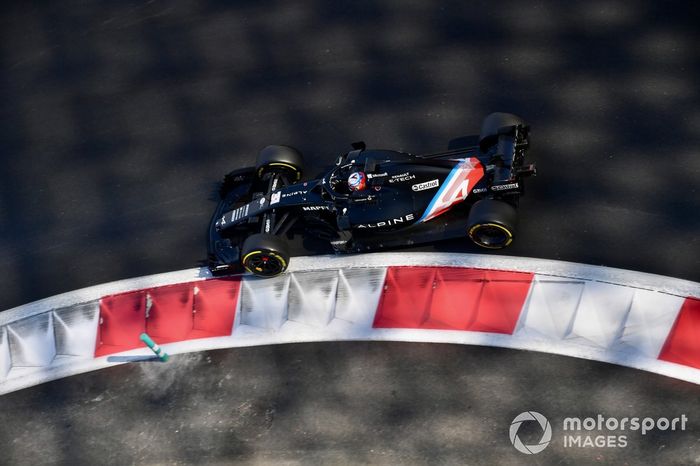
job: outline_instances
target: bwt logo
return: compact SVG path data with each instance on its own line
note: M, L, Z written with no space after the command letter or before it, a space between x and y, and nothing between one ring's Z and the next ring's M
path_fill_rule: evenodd
M511 442L516 449L522 453L527 454L536 454L542 451L548 446L551 441L552 435L551 425L545 416L535 411L527 411L516 416L511 423L509 433ZM518 435L522 423L528 421L537 421L542 429L542 436L538 443L531 445L525 445L521 440Z

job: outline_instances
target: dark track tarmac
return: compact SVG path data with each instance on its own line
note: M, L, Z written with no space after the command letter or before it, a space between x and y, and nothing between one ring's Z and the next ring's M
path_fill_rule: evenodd
M375 342L284 345L174 356L168 364L144 363L117 367L54 382L0 397L2 461L8 464L217 464L240 463L294 464L472 464L497 465L558 464L619 464L690 465L700 462L698 386L626 368L551 355L479 347ZM561 423L564 416L595 417L599 413L609 416L676 417L684 413L692 420L687 432L627 432L628 448L564 448ZM508 430L511 420L524 410L535 410L549 417L554 427L553 444L536 456L521 455L509 443ZM523 430L523 441L536 443L542 432Z
M476 131L484 114L508 110L523 116L533 125L533 157L541 170L522 201L519 237L506 254L567 260L639 270L700 281L700 181L697 26L699 17L696 2L346 2L304 2L185 2L5 2L0 6L2 43L0 154L0 310L68 290L116 279L192 267L204 256L204 231L213 205L207 198L223 172L251 163L258 149L272 142L298 146L317 169L360 138L372 146L419 152L445 148L450 140ZM566 462L700 463L700 442L696 426L691 434L641 438L622 451L591 450L583 457L553 446L536 457L517 456L507 440L508 423L517 412L535 408L552 417L599 411L609 415L678 415L679 410L699 421L698 387L631 370L566 358L494 349L449 346L359 343L291 346L226 351L191 358L172 364L183 376L173 382L174 395L148 391L154 369L167 378L171 371L149 366L124 367L60 381L0 398L1 421L0 446L9 463L94 463L96 452L106 452L108 463L267 461L416 463L425 462L507 464ZM440 250L479 252L464 242L453 241L434 246ZM53 449L55 456L40 456L39 448ZM226 429L211 423L223 419Z

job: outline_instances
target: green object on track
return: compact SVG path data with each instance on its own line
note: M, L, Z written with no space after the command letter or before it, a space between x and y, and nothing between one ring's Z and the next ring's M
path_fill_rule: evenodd
M143 332L140 336L141 341L142 341L159 357L162 362L166 362L169 358L169 356L159 345L155 343L149 335Z

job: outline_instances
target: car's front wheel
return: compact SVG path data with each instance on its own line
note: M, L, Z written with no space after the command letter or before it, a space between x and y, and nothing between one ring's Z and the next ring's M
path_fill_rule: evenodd
M256 173L261 180L267 173L282 173L289 176L289 182L293 183L299 181L302 176L304 163L302 153L293 147L279 145L270 145L261 150L256 161Z
M258 276L267 278L276 276L286 271L289 264L290 258L286 241L278 236L262 233L250 235L244 242L241 249L241 262L245 269Z
M483 199L474 203L469 214L467 232L471 240L476 244L482 247L490 249L499 249L504 248L511 244L514 237L517 215L516 209L508 203L503 201L492 199Z

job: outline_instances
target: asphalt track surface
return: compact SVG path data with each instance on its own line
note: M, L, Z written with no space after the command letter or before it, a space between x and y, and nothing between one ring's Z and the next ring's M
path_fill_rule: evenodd
M106 2L4 2L2 7L0 226L0 310L57 293L117 279L191 267L204 257L204 230L213 206L209 198L223 172L250 164L261 146L281 142L300 148L315 171L362 138L371 147L421 152L445 148L451 140L476 132L483 116L495 110L522 114L532 126L532 157L541 169L522 202L519 236L506 254L566 260L638 270L700 281L700 156L700 108L698 100L698 7L692 2L311 2ZM336 343L240 349L179 357L166 365L130 365L50 383L0 398L0 463L223 463L228 462L565 464L569 463L700 464L699 387L638 371L563 357L487 348L389 343ZM628 448L565 449L560 439L539 455L524 457L511 447L507 430L514 415L533 408L555 419L599 413L611 416L689 416L689 431L631 436ZM436 250L478 252L464 241L452 241L433 246Z

